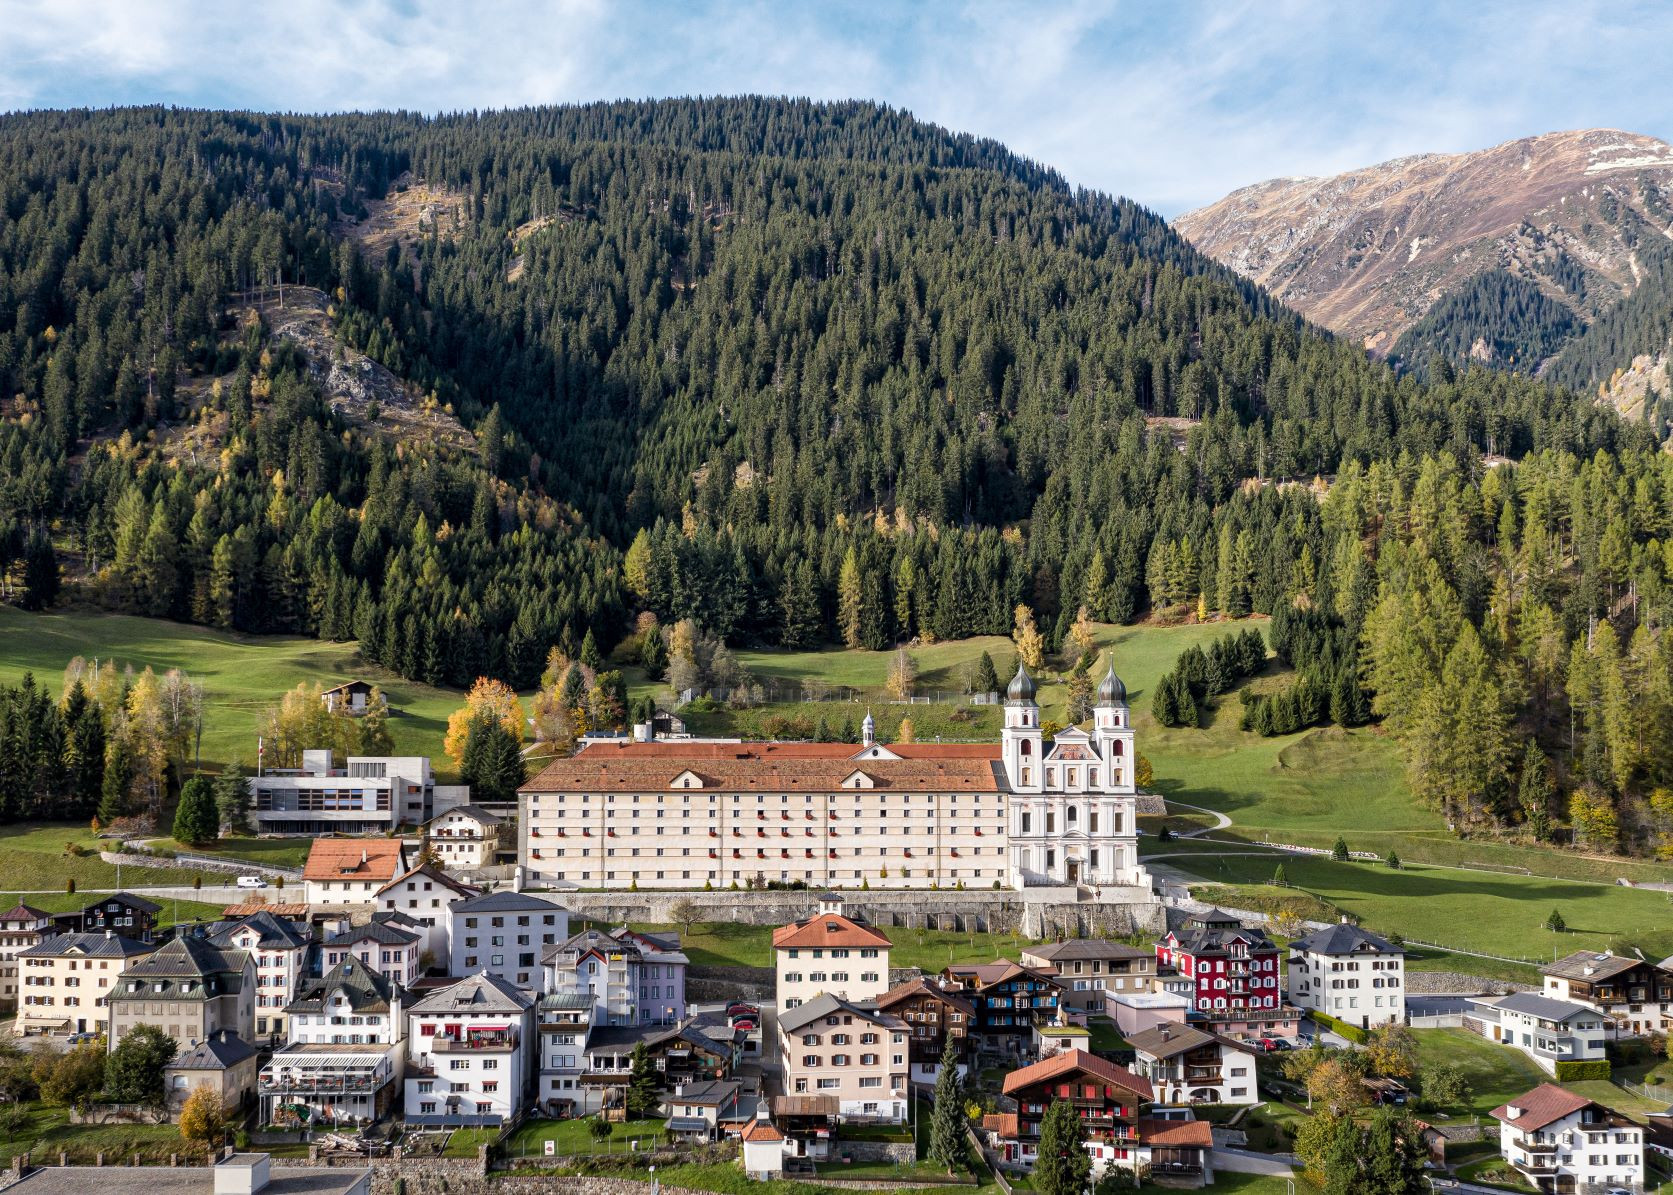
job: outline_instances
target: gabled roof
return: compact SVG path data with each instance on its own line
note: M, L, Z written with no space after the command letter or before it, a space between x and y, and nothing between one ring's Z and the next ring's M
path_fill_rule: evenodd
M1601 982L1629 970L1644 962L1640 959L1615 955L1610 952L1578 951L1540 968L1542 974L1555 977L1588 982Z
M1136 1052L1160 1059L1169 1058L1214 1043L1248 1052L1249 1046L1194 1027L1177 1024L1156 1026L1128 1037L1127 1042Z
M430 993L407 1008L410 1014L502 1013L520 1014L530 1008L534 998L503 978L484 972L462 978L449 986Z
M51 914L20 902L10 910L0 915L0 923L23 922L37 922L43 920L50 920Z
M773 1143L785 1141L784 1136L771 1122L757 1119L751 1122L742 1132L741 1139L744 1143Z
M818 915L777 928L773 931L772 942L775 949L819 947L870 948L889 949L891 941L879 931L868 925L840 914L828 913Z
M58 957L70 954L104 958L125 958L146 954L157 948L153 945L102 932L64 933L45 938L35 945L18 952L20 957Z
M1379 936L1350 923L1339 922L1292 941L1291 949L1336 956L1355 954L1378 954L1405 955L1405 951Z
M1012 1072L1004 1079L1003 1092L1007 1095L1039 1084L1078 1074L1084 1074L1104 1085L1117 1086L1144 1100L1153 1099L1153 1089L1148 1079L1136 1076L1123 1068L1087 1052L1075 1049Z
M415 867L396 877L377 891L376 895L381 896L398 885L413 879L428 879L454 892L462 897L471 897L481 894L479 889L456 880L449 876L438 867L428 864Z
M738 1082L726 1080L708 1080L687 1084L682 1092L665 1097L669 1103L679 1103L722 1106L736 1102L741 1092L741 1086Z
M567 912L564 906L528 893L521 893L508 890L498 890L454 902L450 907L451 913L536 912Z
M940 987L924 976L918 976L894 987L876 999L879 1011L886 1011L895 1005L915 997L927 996L940 1001L972 1018L976 1012L975 1007L960 994Z
M1264 930L1243 926L1227 914L1215 909L1211 913L1192 919L1191 923L1179 930L1170 930L1164 939L1172 937L1180 949L1195 956L1211 956L1226 953L1234 942L1243 941L1250 947L1262 950L1276 950L1275 945Z
M208 938L185 934L167 942L149 954L130 964L122 973L123 977L205 977L218 974L242 972L250 956L242 949L223 949L211 943Z
M276 916L269 910L263 909L240 920L222 927L210 936L209 941L219 948L233 948L233 937L241 930L251 930L258 934L256 944L259 948L269 950L287 950L305 948L311 939L288 920Z
M399 985L352 956L341 961L321 978L305 980L299 984L296 996L285 1011L292 1013L323 1012L330 1001L340 994L346 998L352 1013L389 1012L400 991Z
M1124 943L1099 939L1088 939L1080 938L1057 943L1028 947L1022 952L1027 956L1040 958L1052 963L1079 961L1122 961L1154 958L1154 952L1148 949L1130 946Z
M996 985L1016 979L1034 979L1060 987L1065 987L1063 980L1055 973L1004 959L1000 959L988 964L951 964L943 972L951 978L972 981L977 991Z
M258 1050L234 1033L225 1032L214 1035L174 1058L167 1065L166 1070L225 1070L257 1054Z
M425 824L429 826L445 818L457 815L469 818L488 828L493 828L503 824L504 819L483 809L468 804L453 807L437 815Z
M880 1011L875 1007L847 1001L828 993L822 993L797 1007L783 1012L778 1019L780 1029L787 1033L795 1033L819 1020L837 1013L848 1014L887 1028L894 1028L905 1024L898 1018Z
M1135 1122L1135 1130L1141 1143L1152 1146L1190 1147L1213 1149L1212 1124L1207 1121L1142 1117Z
M369 940L388 946L403 947L411 946L421 940L421 935L401 928L382 920L374 920L365 924L352 926L327 938L324 944L328 946L339 946Z
M100 906L111 903L119 903L135 911L154 915L162 910L162 906L128 892L120 892L102 896L88 904L81 910L83 914Z
M1563 1022L1581 1015L1596 1017L1600 1015L1594 1009L1575 1003L1546 997L1530 992L1519 992L1506 995L1492 1002L1498 1008L1554 1022Z
M1490 1113L1494 1118L1523 1130L1538 1130L1581 1110L1595 1102L1550 1083L1543 1084L1497 1108ZM1512 1116L1511 1109L1519 1109L1519 1114Z
M397 839L372 839L321 838L313 842L303 873L303 880L317 882L366 880L387 882L401 872L405 865L403 844Z
M256 900L229 906L223 910L223 917L232 920L248 917L261 912L267 912L278 918L294 922L306 920L309 914L309 906L302 902L268 902L264 900Z

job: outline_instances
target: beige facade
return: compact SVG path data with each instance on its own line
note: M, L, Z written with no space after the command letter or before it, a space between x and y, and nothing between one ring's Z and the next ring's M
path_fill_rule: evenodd
M470 806L460 806L433 818L424 829L431 849L443 868L478 868L493 864L500 839L501 818Z
M834 1097L842 1120L898 1122L906 1118L909 1089L909 1027L900 1019L824 994L779 1017L779 1044L787 1094Z
M18 1000L18 971L17 956L20 951L34 946L51 933L52 920L50 914L21 903L6 913L0 915L0 1011L16 1008Z
M874 928L843 915L840 900L822 898L818 915L777 929L773 936L775 960L775 1001L781 1013L826 993L851 1001L874 1000L889 989L890 940Z
M13 1031L20 1035L36 1033L102 1033L107 1030L108 997L129 962L154 950L155 946L103 933L71 933L51 937L18 954L20 1003Z
M224 1032L248 1041L252 1035L256 970L252 956L243 950L220 950L203 938L185 937L171 940L146 957L129 964L112 987L107 1000L109 1008L108 1045L113 1051L124 1035L143 1024L158 1027L184 1049Z

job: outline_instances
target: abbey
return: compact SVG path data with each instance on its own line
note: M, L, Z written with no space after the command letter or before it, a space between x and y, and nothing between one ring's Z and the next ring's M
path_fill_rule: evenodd
M1092 732L1070 727L1045 741L1034 681L1021 665L1007 690L1000 744L880 743L868 714L859 745L797 742L592 741L571 757L554 761L520 789L519 856L526 882L537 885L663 889L743 886L764 881L826 887L952 888L1101 886L1149 890L1149 877L1137 860L1133 734L1124 686L1111 665L1099 686Z

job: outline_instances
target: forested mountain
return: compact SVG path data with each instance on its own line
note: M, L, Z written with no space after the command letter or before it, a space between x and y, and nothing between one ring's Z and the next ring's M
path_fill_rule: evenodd
M1656 139L1605 128L1528 137L1471 153L1415 155L1325 178L1281 179L1246 187L1175 222L1198 247L1256 280L1312 318L1421 373L1443 359L1455 369L1473 363L1534 373L1602 395L1638 415L1645 386L1616 388L1616 371L1668 348L1673 297L1673 148Z
M1132 203L1070 188L1048 169L880 106L745 99L594 105L487 114L296 117L144 109L0 118L0 346L0 534L22 601L50 601L57 560L85 594L110 606L239 627L360 638L367 653L407 675L458 684L481 672L530 685L554 643L617 642L639 609L735 642L887 644L1009 630L1019 602L1059 641L1077 612L1124 622L1155 608L1200 604L1204 613L1309 610L1337 674L1371 644L1381 603L1421 596L1455 613L1394 676L1369 652L1371 686L1439 701L1485 690L1440 683L1466 632L1485 655L1499 733L1532 729L1566 769L1567 682L1522 683L1517 613L1532 606L1562 652L1613 619L1623 641L1667 624L1671 474L1648 434L1580 396L1504 372L1468 368L1422 383L1309 326ZM334 399L295 343L272 335L285 286L319 290L344 353L365 353L411 383L413 402L457 414L475 444L400 436ZM1464 816L1520 823L1507 767L1459 804ZM1608 781L1624 805L1654 779L1661 752ZM1484 454L1534 461L1490 470Z

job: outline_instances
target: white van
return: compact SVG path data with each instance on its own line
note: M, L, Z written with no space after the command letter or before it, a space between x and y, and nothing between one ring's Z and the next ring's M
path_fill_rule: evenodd
M236 878L236 886L240 888L259 889L268 887L267 881L259 875L242 875Z

